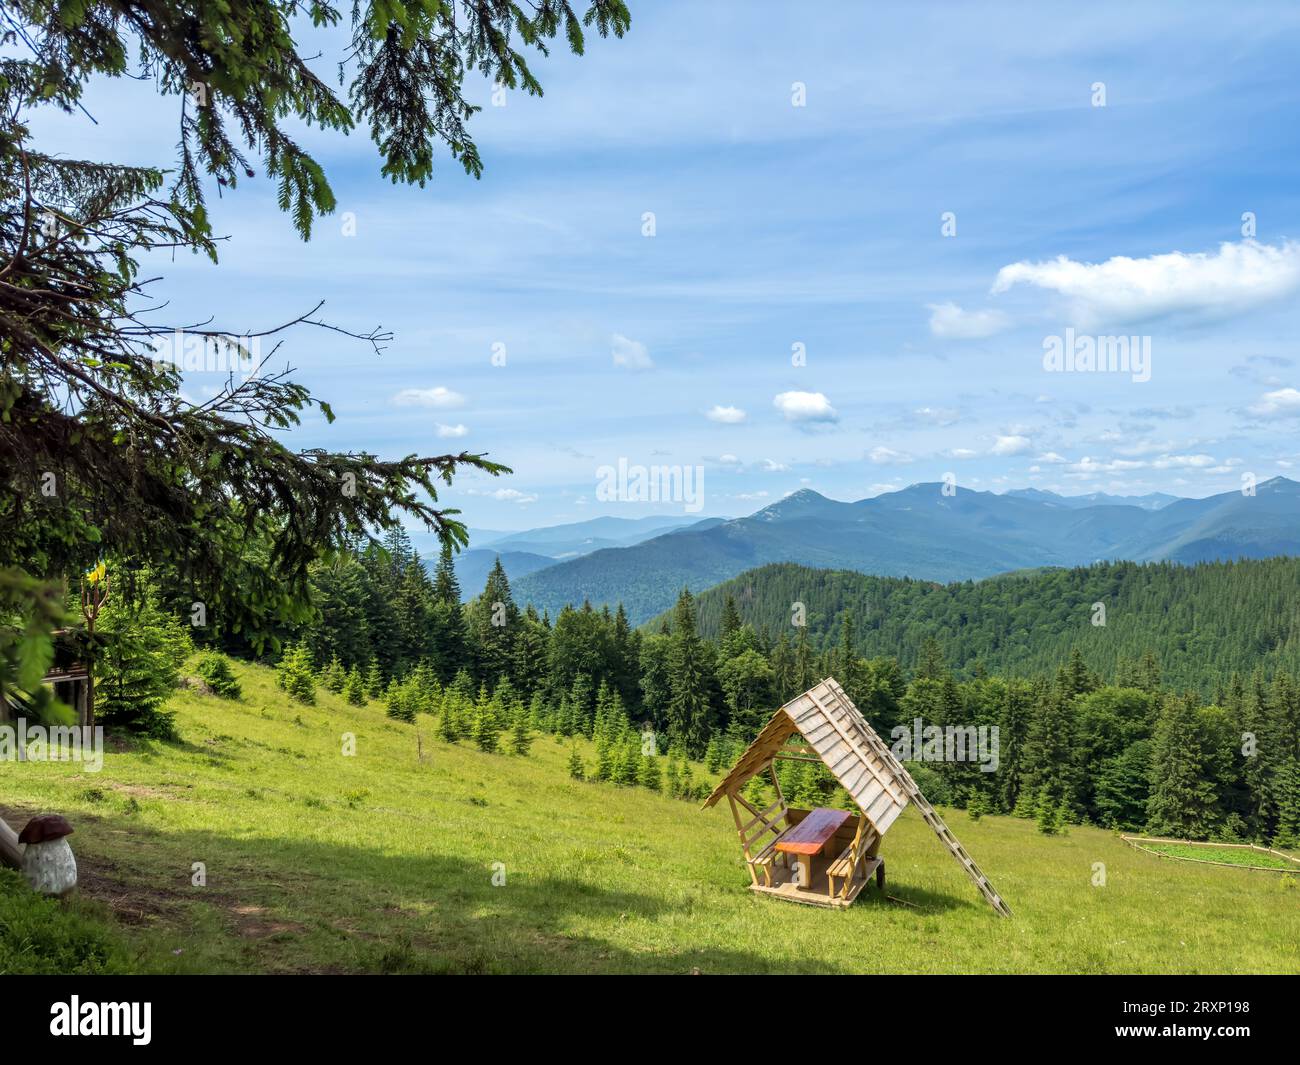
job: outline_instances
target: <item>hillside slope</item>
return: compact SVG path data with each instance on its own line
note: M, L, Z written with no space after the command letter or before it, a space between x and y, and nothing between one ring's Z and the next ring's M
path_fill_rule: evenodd
M85 773L77 763L25 763L5 768L2 812L13 825L35 809L64 811L73 822L84 896L144 953L141 967L166 971L706 973L1003 972L1294 972L1300 965L1300 913L1294 888L1280 876L1162 861L1096 829L1072 828L1064 838L1044 838L1026 821L950 813L949 824L1017 912L1011 923L994 915L928 828L910 810L885 838L890 893L910 906L883 899L869 887L855 907L839 914L755 897L749 892L730 817L647 792L572 781L563 770L567 749L542 736L527 759L445 745L429 729L391 722L376 706L353 708L324 692L315 708L289 703L266 668L238 666L246 695L237 703L185 691L173 698L181 743L114 743L101 774ZM1090 886L1097 862L1106 863L1107 887ZM195 862L205 865L207 886L192 886ZM354 758L341 753L348 734L357 738Z
M790 625L792 603L804 603L809 639L817 649L839 644L846 610L854 614L857 650L867 656L890 655L910 669L927 637L938 641L952 667L964 673L978 661L994 673L1050 675L1078 647L1091 668L1110 678L1122 658L1138 658L1148 649L1155 651L1168 681L1210 693L1236 670L1247 676L1259 666L1269 673L1282 666L1300 674L1300 558L1194 564L1105 563L1083 568L1030 571L948 585L779 563L749 571L698 596L701 632L716 637L726 596L734 597L742 618L776 638L785 630L792 641L798 633ZM1105 605L1105 625L1093 625L1094 603ZM651 619L646 628L657 630L659 619Z

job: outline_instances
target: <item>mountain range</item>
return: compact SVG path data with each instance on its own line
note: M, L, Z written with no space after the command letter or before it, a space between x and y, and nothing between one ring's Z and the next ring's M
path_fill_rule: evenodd
M481 592L488 574L499 556L511 581L558 562L576 558L602 549L629 547L682 526L718 523L726 519L714 518L703 521L694 517L660 515L632 519L604 516L579 522L513 532L470 529L471 548L456 555L455 567L464 600Z
M638 528L649 536L524 571L505 564L516 600L556 613L565 603L624 604L632 623L640 623L670 606L683 586L698 592L755 567L777 561L942 582L982 578L1025 568L1082 565L1102 560L1193 562L1300 554L1300 484L1281 477L1259 484L1251 495L1236 491L1196 500L1157 495L1133 499L1067 497L1031 489L998 494L926 482L857 502L836 501L805 488L744 518L710 519L661 530L649 523ZM553 530L533 530L527 543L570 543L580 536L547 537ZM515 535L489 549L524 545ZM600 538L582 522L576 528L588 538Z

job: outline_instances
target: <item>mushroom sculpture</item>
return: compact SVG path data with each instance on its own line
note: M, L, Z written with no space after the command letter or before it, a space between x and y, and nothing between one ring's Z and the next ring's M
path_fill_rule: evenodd
M77 868L75 858L67 838L74 831L63 815L47 814L32 818L19 835L19 842L26 845L22 860L22 872L31 887L38 892L48 895L63 895L77 886Z

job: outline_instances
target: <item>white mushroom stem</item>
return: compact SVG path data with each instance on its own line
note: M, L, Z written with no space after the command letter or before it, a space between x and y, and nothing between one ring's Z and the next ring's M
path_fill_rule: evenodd
M22 873L34 891L47 895L62 895L75 887L77 883L77 865L67 836L41 842L27 844L22 861Z
M23 847L19 842L17 833L2 819L0 819L0 864L6 865L18 870L22 867Z

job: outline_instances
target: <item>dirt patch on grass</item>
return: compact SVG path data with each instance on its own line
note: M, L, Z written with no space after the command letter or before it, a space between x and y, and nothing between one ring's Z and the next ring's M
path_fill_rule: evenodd
M139 884L100 875L80 878L79 891L82 896L106 906L121 924L137 927L159 923L170 924L177 918L181 901L176 893L163 889L151 889Z
M176 798L176 792L166 787L152 787L140 785L129 785L114 783L110 783L110 788L116 793L123 794L137 798Z
M300 933L306 930L304 926L295 922L271 919L266 916L269 911L264 907L251 904L237 904L227 908L235 920L237 934L244 938L259 939L283 933Z

